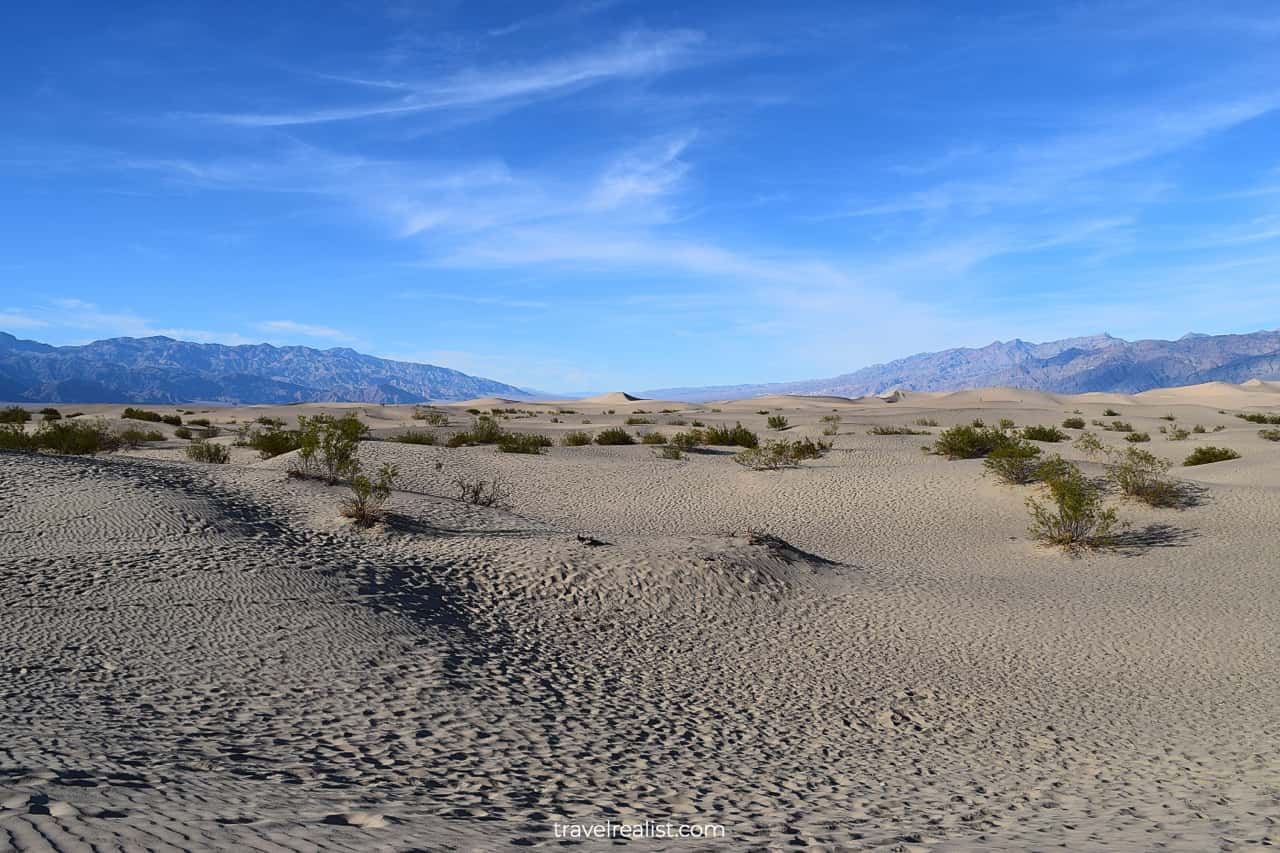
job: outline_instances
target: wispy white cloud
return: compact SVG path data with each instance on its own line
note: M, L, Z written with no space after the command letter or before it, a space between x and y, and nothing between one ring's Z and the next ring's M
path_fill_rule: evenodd
M430 111L519 102L527 99L554 96L614 79L636 78L665 72L689 61L705 37L692 29L661 32L632 31L604 48L530 65L497 69L470 69L436 81L385 80L354 77L342 78L345 82L404 92L396 100L284 112L212 113L192 114L198 118L223 124L254 127L273 127L401 116Z
M357 342L356 338L341 331L327 326L310 324L289 320L272 320L255 323L254 327L264 332L275 334L300 335L305 337L330 340L348 343Z
M158 325L139 314L126 310L104 310L94 303L75 298L60 297L24 310L24 316L35 315L34 320L49 330L70 329L92 333L95 338L112 337L144 337L161 336L200 342L232 344L251 343L249 339L237 333Z
M665 196L677 190L689 170L689 164L679 158L693 140L695 134L689 133L653 146L628 152L614 164L600 177L588 200L588 207L595 210L612 210L637 201L646 201Z
M48 322L28 315L19 309L10 309L0 312L0 330L9 329L27 329L47 326Z

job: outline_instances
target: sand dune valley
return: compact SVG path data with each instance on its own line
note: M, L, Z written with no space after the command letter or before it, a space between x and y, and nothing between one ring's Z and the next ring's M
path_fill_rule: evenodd
M0 693L0 850L389 851L633 846L648 850L1266 850L1280 844L1280 445L1238 414L1280 413L1280 384L1252 381L1119 394L1057 395L1003 388L862 398L780 396L700 405L615 395L550 403L486 399L428 407L347 404L264 407L142 406L163 415L211 421L231 456L225 465L190 460L173 424L146 423L161 439L95 456L0 452ZM1139 446L1168 461L1187 501L1156 507L1107 491L1123 525L1106 546L1068 551L1033 540L1025 501L1045 487L998 483L979 458L955 460L922 450L950 426L972 423L1057 426L1076 415L1088 425L1040 447L1101 478L1108 456L1077 441L1085 431L1119 454L1129 433L1097 427L1119 418L1152 438ZM366 472L391 462L398 470L383 520L364 530L339 512L346 486L287 476L297 450L268 458L236 441L241 427L324 413L354 413L371 430L358 452ZM672 460L655 444L563 446L563 435L621 427L634 436L694 429L695 423L744 427L764 439L831 441L829 451L774 471L735 464L736 447L698 446ZM489 414L501 430L552 438L543 453L502 453L493 444L445 447L476 415ZM721 825L723 838L571 838L572 825ZM461 499L458 479L506 485L491 507ZM1239 458L1184 468L1181 461L1199 446L1230 447ZM60 406L123 429L122 405ZM409 429L433 433L435 445L390 442ZM914 434L870 434L885 426L910 427Z

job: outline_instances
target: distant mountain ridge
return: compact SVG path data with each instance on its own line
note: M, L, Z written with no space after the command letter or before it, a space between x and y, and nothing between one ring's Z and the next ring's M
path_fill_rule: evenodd
M1154 388L1187 385L1213 381L1239 383L1255 378L1265 380L1280 379L1280 331L1260 331L1241 335L1209 335L1190 333L1175 341L1157 340L1127 341L1105 333L1037 344L1019 340L996 342L980 348L957 348L915 355L826 379L761 384L655 389L643 392L649 398L694 401L743 398L772 394L862 396L894 390L943 391L996 386L1007 386L1058 393L1112 392L1136 393Z
M161 337L107 339L80 346L52 346L0 332L0 400L75 403L109 402L152 403L209 402L233 404L323 402L416 403L432 400L448 401L487 396L527 398L532 395L524 389L439 366L381 359L344 348L322 350L301 346L200 344Z

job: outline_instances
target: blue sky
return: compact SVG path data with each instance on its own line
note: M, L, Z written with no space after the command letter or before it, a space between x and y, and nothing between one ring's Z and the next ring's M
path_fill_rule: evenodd
M627 3L42 3L5 6L0 61L0 329L56 344L149 333L211 341L348 346L554 391L817 378L920 351L1013 338L1040 340L1104 331L1130 338L1280 327L1280 8L1273 3Z

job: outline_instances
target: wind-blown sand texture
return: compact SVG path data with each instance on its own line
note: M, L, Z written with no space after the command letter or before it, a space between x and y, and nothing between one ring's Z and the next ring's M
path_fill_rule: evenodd
M905 395L899 400L781 397L702 405L606 398L545 404L483 402L539 413L503 421L504 428L553 434L619 424L639 408L668 436L678 420L744 424L769 436L761 410L791 419L784 436L819 436L819 417L841 414L834 451L797 469L756 473L732 463L728 448L665 461L646 446L556 447L542 457L371 441L361 445L365 462L395 461L402 472L387 524L363 533L337 515L343 489L285 477L289 456L266 460L237 447L228 466L187 462L176 439L149 449L92 458L0 453L0 850L475 850L562 846L553 824L647 820L724 824L725 841L632 841L640 849L1012 850L1260 850L1280 842L1280 448L1231 411L1280 411L1276 387L1257 384L1067 397L1009 389ZM1197 505L1180 511L1119 503L1131 525L1116 548L1073 557L1029 542L1024 500L1035 488L996 485L977 460L954 462L920 452L931 436L868 436L870 425L1013 419L1019 424L1058 424L1076 408L1089 420L1109 407L1154 438L1145 448L1175 461L1205 443L1236 448L1242 459L1173 471L1204 490ZM414 425L412 407L312 406L210 410L205 416L230 428L256 417L355 409L382 438ZM510 510L473 507L454 499L454 476L504 477L511 486ZM1219 431L1172 443L1156 432L1166 414ZM1100 474L1100 466L1064 443L1047 447ZM444 407L455 431L469 424L468 403ZM1119 434L1095 431L1108 445L1124 446ZM121 405L82 408L118 417Z

